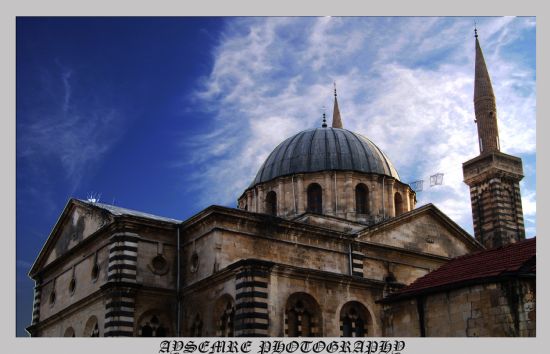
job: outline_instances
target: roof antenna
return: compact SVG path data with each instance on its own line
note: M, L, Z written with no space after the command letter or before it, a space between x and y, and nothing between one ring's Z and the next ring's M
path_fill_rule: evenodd
M323 106L323 122L322 127L325 128L327 127L326 121L326 117L325 106Z
M99 203L101 195L102 194L98 194L91 192L90 192L87 197L87 201L93 204L95 203Z

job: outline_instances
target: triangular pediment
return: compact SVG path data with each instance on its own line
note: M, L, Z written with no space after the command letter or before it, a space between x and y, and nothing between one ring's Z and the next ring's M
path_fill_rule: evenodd
M51 263L89 237L102 227L113 221L113 216L107 211L73 199L68 202L48 238L45 244L30 271L31 276L41 268Z
M355 233L365 228L365 225L345 219L339 218L333 216L317 214L309 213L305 213L294 219L292 221L310 225L316 226L335 231L339 232L350 233Z
M431 203L419 208L371 227L359 233L358 240L391 246L419 252L452 258L479 250L484 248L475 239Z

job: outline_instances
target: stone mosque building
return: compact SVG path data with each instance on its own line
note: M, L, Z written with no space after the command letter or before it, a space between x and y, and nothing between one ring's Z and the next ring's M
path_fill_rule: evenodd
M521 159L500 152L495 98L476 32L476 50L474 102L479 141L480 155L463 164L465 182L470 188L475 237L471 236L432 203L416 208L416 194L407 183L402 182L396 169L378 146L363 135L345 129L335 93L332 125L303 131L281 142L270 154L247 189L239 196L237 208L211 206L182 222L102 203L73 199L69 200L29 273L36 284L32 323L27 329L32 336L210 336L292 336L360 337L365 336L535 336L536 327L536 290L535 239L525 239L519 182L523 176Z

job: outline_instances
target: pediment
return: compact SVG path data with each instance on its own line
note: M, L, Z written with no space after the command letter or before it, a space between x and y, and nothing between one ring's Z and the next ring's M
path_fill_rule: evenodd
M475 239L432 204L428 204L412 211L374 226L364 231L359 233L359 240L401 248L419 252L452 258L479 250L484 249Z
M30 272L31 275L43 267L51 263L89 237L102 227L112 222L113 216L108 212L102 209L71 199L67 204L49 236L46 242Z
M306 213L292 220L293 221L337 231L337 232L354 233L365 228L365 225L344 219L339 218L331 216L316 214Z

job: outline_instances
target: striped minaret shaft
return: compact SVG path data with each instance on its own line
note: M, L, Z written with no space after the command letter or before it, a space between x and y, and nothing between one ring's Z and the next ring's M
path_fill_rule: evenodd
M269 269L256 265L246 265L237 273L236 280L236 303L235 326L235 337L263 337L268 335L269 322L268 307L268 287Z
M106 303L105 326L105 336L133 336L135 300L135 290L137 266L138 235L131 233L118 233L111 237L112 242L109 249L108 278L108 282L111 286L108 300Z

